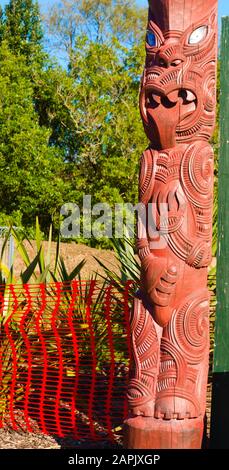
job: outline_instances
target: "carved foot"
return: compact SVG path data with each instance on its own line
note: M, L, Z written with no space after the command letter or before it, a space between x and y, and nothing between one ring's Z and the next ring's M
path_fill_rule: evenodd
M170 420L175 419L180 420L196 418L200 416L201 414L200 408L197 401L193 397L189 396L189 398L179 397L178 394L179 392L175 390L168 391L168 395L170 393L174 393L174 396L170 396L162 398L157 398L155 406L155 418L159 419ZM180 390L180 395L184 395L184 390Z
M187 298L181 307L174 312L171 320L164 330L161 342L161 354L155 405L155 418L169 420L175 419L180 420L196 418L204 415L206 398L206 391L208 368L208 353L209 349L208 340L208 308L209 310L208 293L206 290L201 290L194 298Z
M146 387L145 387L136 380L131 380L129 387L128 398L132 416L136 416L153 417L155 410L155 400L150 400L149 398L153 391Z

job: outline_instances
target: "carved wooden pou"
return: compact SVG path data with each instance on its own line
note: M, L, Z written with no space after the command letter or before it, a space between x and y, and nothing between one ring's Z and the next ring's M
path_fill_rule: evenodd
M138 240L138 251L141 262L141 288L132 313L131 324L133 361L128 393L130 416L126 423L126 446L130 448L201 448L206 401L209 348L209 295L207 287L208 267L211 261L214 156L209 141L214 130L216 109L217 8L217 0L149 0L149 14L146 38L146 60L140 95L140 109L145 131L151 144L141 157L139 186L140 202L144 205L147 214L145 228L139 223ZM164 243L155 243L155 228L159 231Z

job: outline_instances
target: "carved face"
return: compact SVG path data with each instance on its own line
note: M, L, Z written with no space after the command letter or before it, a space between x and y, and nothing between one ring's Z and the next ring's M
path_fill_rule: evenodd
M142 87L140 97L140 109L146 133L154 148L159 149L171 148L178 143L187 143L197 140L209 140L214 129L215 119L215 96L217 36L217 19L216 0L163 0L150 0L149 5L149 18L146 39L146 63L142 81Z

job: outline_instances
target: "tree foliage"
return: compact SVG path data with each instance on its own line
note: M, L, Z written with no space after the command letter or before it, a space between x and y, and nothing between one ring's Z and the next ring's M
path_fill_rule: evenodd
M9 219L30 229L34 224L35 216L39 214L42 230L47 232L51 221L57 229L60 207L67 202L82 204L83 195L90 194L94 203L107 201L111 205L126 201L135 203L137 199L138 161L146 142L138 110L139 83L144 59L143 41L146 17L146 12L136 6L134 0L63 0L52 8L46 21L49 25L50 55L44 53L43 25L37 1L29 0L11 0L0 13L0 81L2 91L0 101L0 192L0 221L4 225ZM58 37L58 50L65 50L66 65L53 58L53 47Z
M0 18L1 25L0 32L0 36L2 39L7 41L9 47L15 55L23 55L30 61L35 58L38 59L38 54L41 54L43 35L43 28L41 20L38 2L31 0L10 0L6 6L4 12L2 11Z
M112 206L116 203L137 201L138 162L142 151L147 145L138 110L139 83L144 61L144 36L147 14L145 10L136 6L135 0L63 0L54 4L44 22L41 17L37 0L9 0L4 9L0 8L0 82L1 86L0 111L0 223L5 224L10 220L29 229L33 227L36 214L40 218L42 230L47 233L51 221L57 230L61 205L67 202L82 204L83 195L91 194L93 203L107 202ZM218 133L217 128L212 142L217 151ZM49 39L49 54L45 53L44 40ZM217 164L215 171L217 184ZM58 52L58 58L53 57Z
M115 39L124 44L132 45L137 42L141 41L146 21L146 9L137 7L135 0L77 0L62 0L58 4L54 4L51 8L47 19L48 29L54 40L53 46L57 46L59 52L62 46L70 60L73 53L74 56L76 42L80 37L85 36L93 43L98 43L107 44L111 42Z
M43 226L47 226L51 216L56 207L62 202L63 192L65 184L62 177L65 170L61 154L58 148L49 145L50 132L48 128L39 125L39 117L34 107L33 86L30 76L30 69L26 63L26 59L22 55L16 58L9 48L7 43L3 41L0 48L0 61L1 65L0 82L1 92L0 105L0 207L2 223L9 218L14 223L32 227L36 213L42 218Z

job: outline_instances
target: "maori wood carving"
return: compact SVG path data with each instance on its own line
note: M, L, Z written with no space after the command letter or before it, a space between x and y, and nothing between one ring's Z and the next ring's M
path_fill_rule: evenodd
M141 262L141 288L132 313L131 326L133 345L133 364L128 393L129 405L132 417L151 417L155 426L163 432L163 422L183 420L190 425L190 419L202 424L205 412L209 346L208 339L209 294L207 288L207 274L211 257L213 191L213 173L214 155L209 142L214 130L216 102L217 7L217 0L150 0L146 42L146 60L140 95L140 109L145 131L150 141L150 146L142 155L140 167L139 189L140 201L148 209L145 234L140 223L138 235L138 251ZM166 242L160 248L155 245L151 228L152 222ZM166 206L166 215L162 215Z

